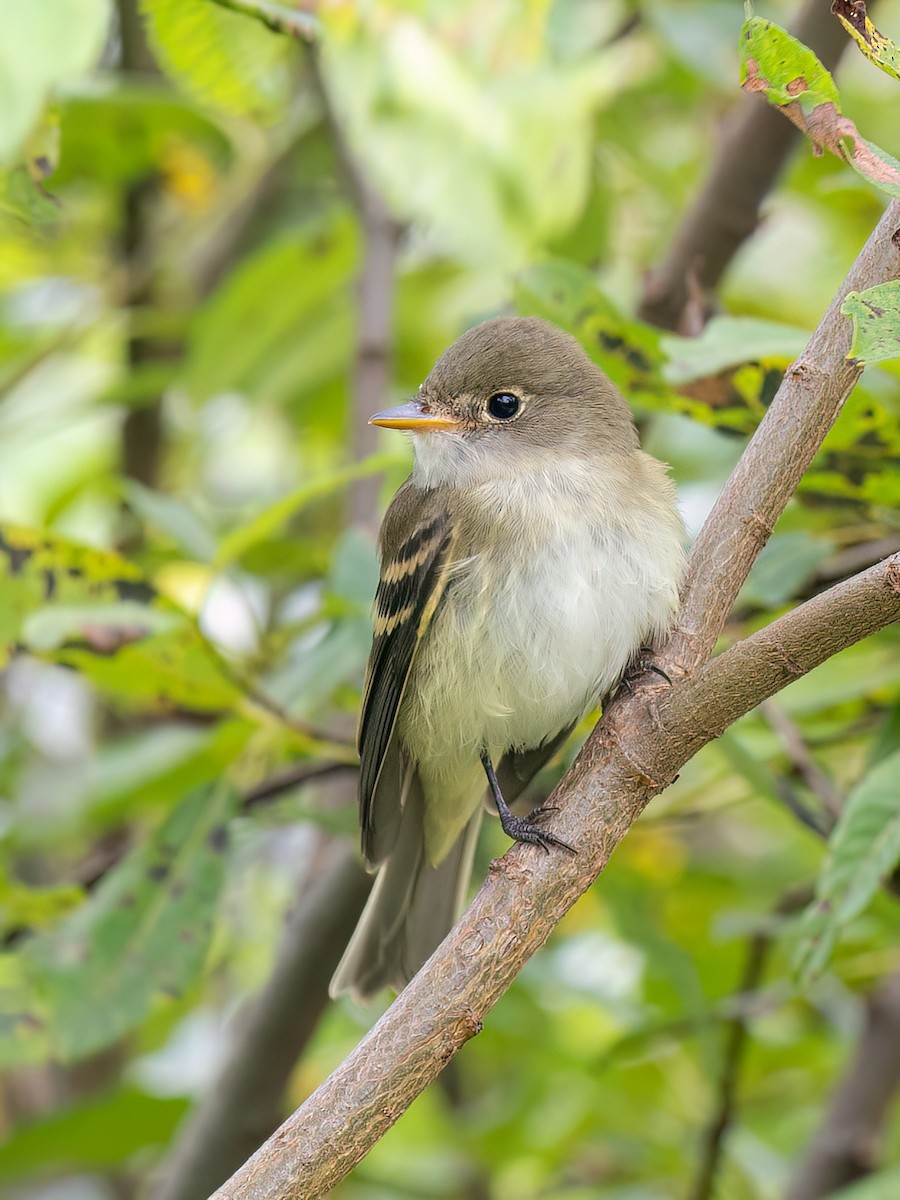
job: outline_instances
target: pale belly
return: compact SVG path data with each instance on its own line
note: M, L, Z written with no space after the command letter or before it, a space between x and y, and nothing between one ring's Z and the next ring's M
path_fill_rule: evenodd
M486 563L475 559L452 582L417 655L399 716L398 731L411 757L417 760L430 814L429 858L436 862L444 855L478 803L485 788L480 756L485 748L496 763L507 749L534 749L576 721L617 683L638 647L668 624L676 601L674 580L654 570L634 543L623 537L590 533L579 539L564 538L544 547L539 559Z

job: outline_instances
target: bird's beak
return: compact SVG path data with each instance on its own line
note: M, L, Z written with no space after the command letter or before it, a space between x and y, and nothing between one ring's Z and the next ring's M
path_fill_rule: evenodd
M374 414L369 420L369 424L391 429L425 432L460 429L463 424L454 418L433 413L426 402L418 399Z

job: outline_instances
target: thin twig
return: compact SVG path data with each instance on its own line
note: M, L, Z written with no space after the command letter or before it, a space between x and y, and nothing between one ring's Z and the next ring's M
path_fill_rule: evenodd
M748 1037L748 1024L744 1013L738 1013L729 1020L726 1027L726 1041L722 1069L717 1090L717 1099L714 1114L705 1132L698 1168L687 1194L690 1200L708 1200L715 1195L715 1184L725 1147L726 1136L734 1118L739 1076ZM739 995L750 995L759 988L771 943L768 934L757 933L749 939L744 969L739 987Z
M350 773L356 774L358 767L354 763L342 761L313 762L302 762L295 765L267 778L244 793L243 807L247 809L271 800L286 792L310 782L335 775Z
M794 817L804 826L821 838L827 839L834 823L830 818L826 820L821 814L816 812L801 799L791 785L790 781L782 777L776 777L773 781L774 789L777 797Z
M751 1016L760 1014L761 1008L753 1000L761 985L773 937L777 932L781 918L799 911L809 902L812 892L807 887L788 891L775 907L767 927L756 932L748 941L745 963L732 1013L726 1027L726 1042L715 1110L705 1134L698 1168L688 1192L689 1200L709 1200L716 1195L716 1180L724 1153L727 1135L734 1120L740 1071L749 1036L748 1029Z
M900 551L900 533L873 540L856 543L839 551L820 565L815 572L815 580L820 583L830 583L858 572L890 555Z
M363 162L352 146L335 109L316 47L308 46L306 58L311 81L322 108L348 192L352 200L362 234L362 260L357 281L356 340L353 362L352 420L351 433L353 457L359 461L377 449L377 430L369 424L369 418L387 403L390 390L394 341L393 321L397 258L404 227L392 215ZM350 492L350 520L352 524L374 529L377 523L379 479L371 475L356 482Z
M780 705L770 700L759 706L763 717L778 736L791 762L813 794L817 796L832 823L839 817L843 804L843 798L833 781L813 758L800 730Z
M265 0L211 0L220 7L256 19L273 32L283 34L304 42L314 41L318 34L318 22L314 16L309 13Z

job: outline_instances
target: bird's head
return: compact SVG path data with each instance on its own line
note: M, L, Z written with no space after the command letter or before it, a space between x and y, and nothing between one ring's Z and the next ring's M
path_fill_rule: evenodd
M629 408L620 393L574 338L539 318L500 317L486 322L466 332L442 355L412 401L374 415L371 424L412 432L418 472L426 485L437 483L463 484L485 476L494 477L545 468L553 458L585 457L601 462L608 455L624 455L637 448L637 438Z

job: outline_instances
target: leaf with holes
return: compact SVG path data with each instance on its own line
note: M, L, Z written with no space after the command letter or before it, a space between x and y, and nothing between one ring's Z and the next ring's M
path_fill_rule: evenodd
M878 31L869 18L866 11L865 0L833 0L832 10L846 30L857 42L865 56L875 65L896 79L900 80L900 48L892 41Z
M0 666L17 648L76 670L107 696L131 711L166 711L179 707L206 712L227 710L242 706L243 693L213 645L203 636L194 618L159 594L137 567L115 553L78 545L48 533L0 525Z
M0 666L6 661L12 648L25 638L25 626L31 615L48 606L70 605L90 608L123 603L148 604L156 599L156 593L144 579L139 569L118 555L71 543L50 534L2 525L0 529Z
M900 198L900 163L885 151L864 139L853 122L842 113L839 93L830 74L809 49L778 26L760 18L750 18L741 29L741 86L746 92L760 94L805 133L819 151L827 149L884 192Z

